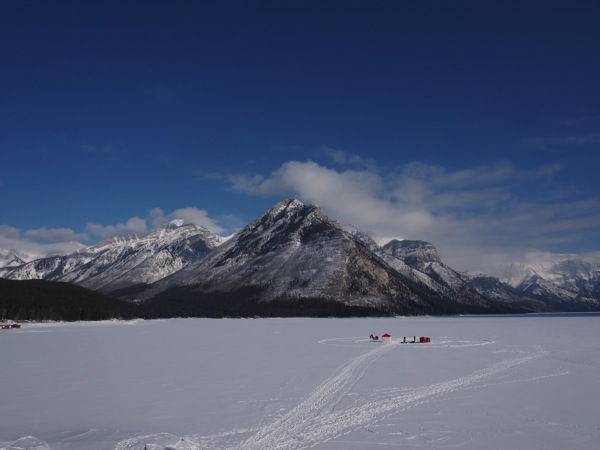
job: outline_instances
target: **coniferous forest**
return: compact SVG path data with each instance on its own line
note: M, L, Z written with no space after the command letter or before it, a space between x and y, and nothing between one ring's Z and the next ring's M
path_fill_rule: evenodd
M389 312L367 307L345 305L341 303L314 298L292 299L283 298L271 301L259 301L260 289L248 287L232 292L199 293L192 288L179 288L171 289L142 305L131 303L72 284L42 280L12 280L0 279L0 321L10 320L19 321L86 321L116 319L129 320L137 318L147 319L158 318L191 317L222 318L259 317L339 317L362 316L387 316Z
M130 320L136 318L151 318L155 317L154 313L143 307L116 299L84 288L73 284L40 280L12 280L0 279L0 320L31 321L82 321L116 319Z

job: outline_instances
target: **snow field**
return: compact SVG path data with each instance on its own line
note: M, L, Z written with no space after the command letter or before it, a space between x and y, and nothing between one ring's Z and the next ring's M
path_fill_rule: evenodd
M546 316L405 318L389 319L313 319L181 320L29 325L0 334L0 397L9 408L0 408L0 448L67 449L250 449L361 449L393 447L406 448L467 448L528 449L597 448L600 431L596 418L600 409L600 315ZM402 336L431 336L431 344L401 344ZM392 333L391 343L369 343L369 333Z

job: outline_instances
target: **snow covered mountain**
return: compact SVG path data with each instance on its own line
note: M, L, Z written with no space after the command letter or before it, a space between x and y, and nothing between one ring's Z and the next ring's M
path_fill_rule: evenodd
M439 296L454 302L478 306L484 308L489 307L489 302L476 291L471 288L459 274L442 262L435 247L430 243L423 241L401 240L392 240L381 247L370 237L352 227L347 226L345 229L364 244L391 267L402 275L417 284L425 285Z
M584 260L567 256L533 265L512 264L501 279L484 274L470 275L460 274L442 262L434 246L424 241L392 240L379 249L372 239L367 245L391 266L405 276L430 284L431 288L448 298L461 303L462 299L467 298L471 301L478 301L473 296L473 291L477 292L483 299L493 302L515 312L574 311L600 310L600 267ZM358 239L369 240L367 236L356 230L350 230Z
M533 264L513 264L509 266L502 277L491 282L492 277L480 274L466 276L469 285L486 297L503 299L514 305L519 304L527 309L556 311L587 310L596 310L600 308L600 267L594 266L591 262L568 256L563 256Z
M7 250L0 249L0 277L2 277L1 275L4 268L7 272L12 269L23 265L31 259L26 255L20 253L13 249L7 251Z
M130 235L113 237L69 255L44 258L11 267L7 266L0 270L2 277L15 280L42 279L74 283L98 291L110 291L138 284L146 284L154 282L177 271L208 253L222 242L222 238L217 237L205 228L174 221L151 233L142 236Z
M384 258L391 266L402 273L406 271L405 265L418 274L423 274L430 279L429 283L437 289L440 294L458 303L469 304L474 304L485 307L489 302L476 291L472 289L458 273L442 262L435 247L430 243L418 240L393 240L382 247Z
M577 297L596 297L600 291L600 266L594 266L591 262L566 255L562 258L549 259L535 264L512 264L507 269L501 280L516 288L533 290L537 284L540 290L549 289L545 284L547 282L566 291L573 293ZM558 293L557 295L567 295Z
M588 262L567 258L533 266L513 265L502 280L484 275L471 276L461 275L442 262L434 245L423 241L409 240L393 240L381 246L366 234L348 226L343 227L326 216L318 206L303 204L293 198L279 203L226 241L201 227L173 222L154 232L141 236L118 236L65 256L56 256L27 262L17 254L7 252L1 253L0 277L17 280L40 279L69 282L134 301L171 302L176 300L187 304L181 314L200 301L213 302L252 300L257 307L266 302L327 302L350 307L369 308L386 313L403 314L443 314L489 312L566 311L600 309L600 268Z
M371 245L365 245L364 237L358 238L325 215L318 206L304 204L294 199L289 199L278 204L201 260L154 284L142 297L151 298L174 287L190 286L198 295L217 292L233 292L250 287L260 291L260 301L311 299L319 299L341 303L350 306L372 307L382 311L405 314L415 314L489 310L492 305L472 290L461 297L458 293L451 299L439 293L449 291L437 288L436 283L425 275L408 268L409 277L395 269L371 249Z
M478 274L471 276L465 276L465 279L469 286L486 298L514 307L515 311L526 312L549 312L557 310L554 305L549 302L531 297L508 284L501 281L497 278L484 274Z

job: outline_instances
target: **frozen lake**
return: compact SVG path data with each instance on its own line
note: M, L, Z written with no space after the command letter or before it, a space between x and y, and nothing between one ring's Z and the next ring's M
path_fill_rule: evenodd
M498 449L597 449L600 436L600 315L496 316L375 319L184 319L157 321L27 324L19 330L0 330L0 448L61 449L228 449L421 449L425 448ZM430 336L431 344L402 344L403 337ZM391 343L370 343L369 334L391 333Z

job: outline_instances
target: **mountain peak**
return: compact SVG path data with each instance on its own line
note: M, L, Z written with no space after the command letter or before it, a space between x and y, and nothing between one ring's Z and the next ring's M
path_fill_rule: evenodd
M149 233L138 235L124 235L110 237L96 244L68 255L38 259L16 267L3 270L5 277L13 279L42 279L75 283L93 289L106 291L138 284L151 283L163 278L200 259L222 243L222 239L214 235L204 227L191 224L183 224L183 221L173 221Z
M205 227L174 220L146 234L117 236L69 255L44 258L25 263L9 252L0 250L0 276L15 279L43 279L68 282L103 291L137 287L131 291L134 300L181 301L193 309L210 300L220 304L223 300L240 296L251 301L289 301L303 299L297 311L305 311L306 301L324 301L325 312L330 302L376 309L389 313L420 314L484 311L555 310L600 308L600 269L592 264L565 258L530 267L518 266L510 276L521 283L512 287L493 278L483 276L464 278L442 262L432 243L418 240L393 240L381 247L365 233L330 219L320 207L289 198L278 203L225 242ZM188 294L195 298L204 301L188 302Z
M306 206L301 202L294 198L290 198L285 200L278 203L265 213L263 216L267 215L272 218L275 218L291 214Z
M246 234L251 230L264 230L285 225L305 223L312 221L326 221L333 224L334 222L327 218L319 206L305 204L293 198L291 198L278 203L242 230L240 234Z
M14 249L7 251L8 252L0 250L0 268L5 267L9 268L12 267L17 267L26 263L31 258L21 253Z
M394 239L384 246L383 249L387 252L413 266L422 269L427 263L441 263L441 260L434 245L425 241L417 240L403 240L401 241Z
M161 228L172 229L178 228L183 226L184 224L184 220L180 219L174 219L170 221L162 226Z

